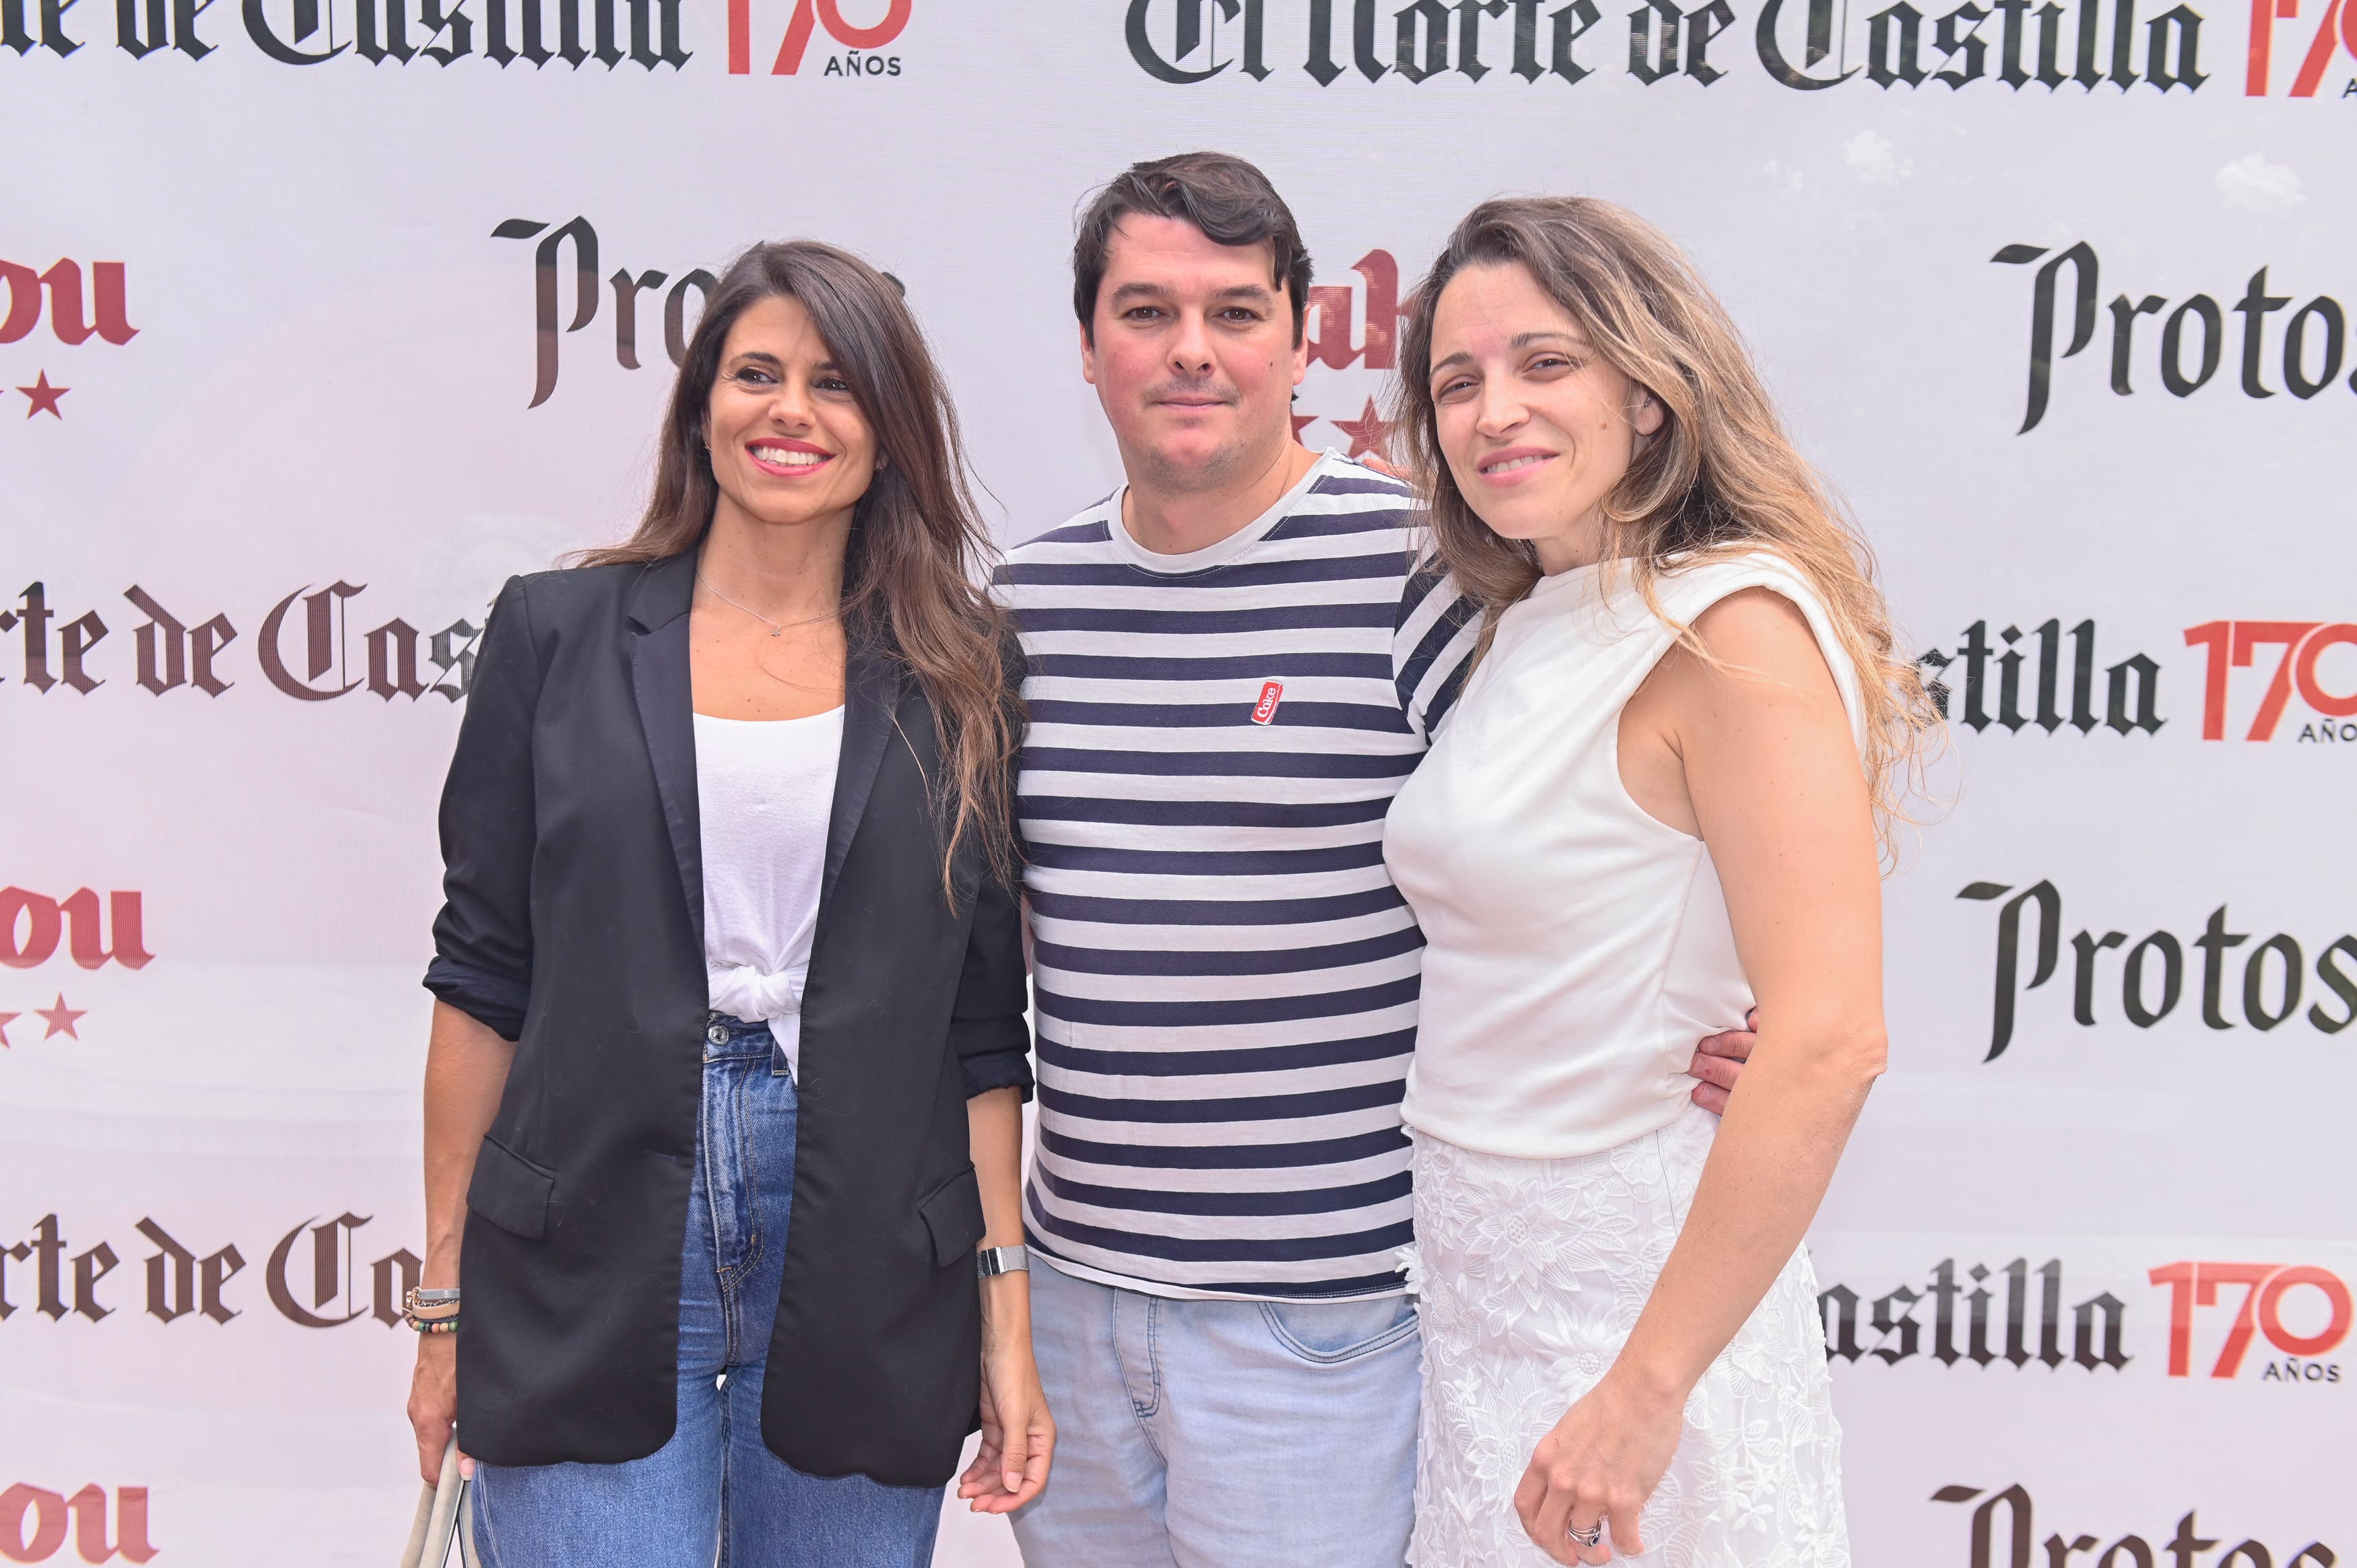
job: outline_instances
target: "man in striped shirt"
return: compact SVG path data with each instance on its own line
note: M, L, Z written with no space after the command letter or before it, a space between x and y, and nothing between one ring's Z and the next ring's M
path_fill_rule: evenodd
M1038 1155L1028 1189L1035 1344L1060 1436L1049 1487L1015 1520L1033 1568L1398 1564L1412 1517L1418 1380L1416 1330L1399 1256L1411 1239L1408 1146L1398 1112L1415 1028L1421 934L1382 863L1383 814L1456 697L1476 634L1464 601L1417 565L1414 499L1395 478L1295 442L1289 395L1307 370L1302 312L1311 269L1290 213L1257 168L1230 156L1197 153L1135 166L1104 188L1082 223L1074 261L1084 368L1114 428L1130 483L1064 525L1010 552L999 585L1024 636L1030 723L1017 788L1034 943L1039 1085ZM1698 1058L1723 1082L1734 1062Z

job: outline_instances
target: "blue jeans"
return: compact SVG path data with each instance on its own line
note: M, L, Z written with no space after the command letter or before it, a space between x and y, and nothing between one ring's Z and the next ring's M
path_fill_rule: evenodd
M474 1493L475 1543L486 1568L896 1568L930 1563L942 1500L941 1488L888 1487L861 1476L823 1478L797 1471L767 1450L759 1434L764 1369L779 1295L791 1199L797 1120L797 1090L769 1027L715 1015L704 1038L704 1090L683 1253L675 1434L660 1451L630 1463L511 1467L478 1465Z
M1031 1271L1035 1351L1059 1434L1051 1477L1043 1493L1014 1516L1015 1533L1029 1568L1394 1568L1404 1563L1413 1519L1420 1383L1418 1321L1406 1297L1291 1303L1170 1299L1110 1287L1065 1274L1043 1262Z

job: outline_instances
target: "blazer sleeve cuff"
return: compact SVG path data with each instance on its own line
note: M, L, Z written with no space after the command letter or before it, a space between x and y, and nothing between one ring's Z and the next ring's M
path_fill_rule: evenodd
M952 1024L952 1040L958 1057L967 1099L1001 1088L1017 1087L1022 1101L1028 1101L1033 1096L1034 1078L1030 1065L1028 1031L1020 1016L956 1021Z
M511 1042L520 1037L529 997L529 985L439 955L431 961L422 983L440 1000L477 1019Z

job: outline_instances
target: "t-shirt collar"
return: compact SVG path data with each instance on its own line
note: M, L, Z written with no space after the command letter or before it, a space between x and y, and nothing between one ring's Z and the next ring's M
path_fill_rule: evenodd
M1106 501L1109 535L1114 553L1130 564L1158 575L1187 575L1225 565L1249 553L1297 508L1319 479L1336 472L1347 461L1329 447L1322 452L1300 480L1257 519L1226 538L1195 552L1169 555L1148 550L1134 538L1123 519L1123 506L1129 487L1125 483Z

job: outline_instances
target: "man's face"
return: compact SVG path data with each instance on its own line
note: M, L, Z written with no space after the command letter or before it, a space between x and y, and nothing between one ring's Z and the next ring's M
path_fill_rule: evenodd
M1290 299L1274 278L1273 248L1265 242L1239 247L1216 243L1183 220L1132 214L1121 219L1113 234L1091 330L1082 338L1083 373L1098 393L1130 471L1162 488L1179 490L1216 489L1265 470L1292 440L1290 392L1307 372L1307 344L1296 344Z

